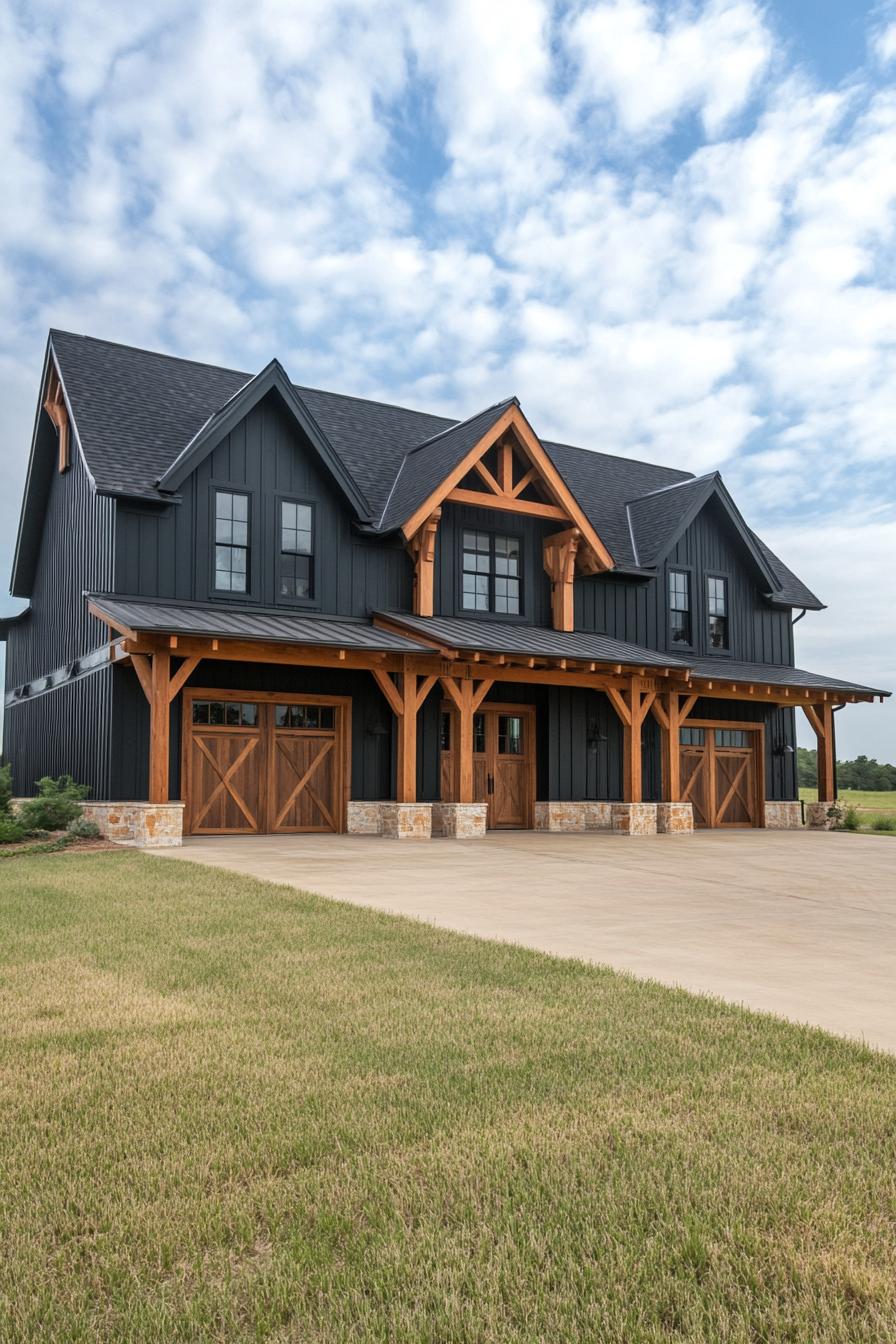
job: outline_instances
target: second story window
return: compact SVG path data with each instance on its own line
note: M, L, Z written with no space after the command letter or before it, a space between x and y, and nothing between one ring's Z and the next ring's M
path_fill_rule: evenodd
M280 551L278 580L280 596L286 598L311 599L314 595L313 518L312 505L285 500L280 504Z
M727 650L729 645L728 607L727 594L727 581L724 577L711 576L707 577L707 603L709 647L718 650Z
M518 538L496 534L465 530L463 535L462 605L465 610L519 615L521 608L521 578L520 543Z
M670 637L671 643L690 646L692 641L690 586L690 574L685 571L673 571L669 572L669 603Z
M249 495L218 490L215 494L215 590L220 591L247 593L249 586Z

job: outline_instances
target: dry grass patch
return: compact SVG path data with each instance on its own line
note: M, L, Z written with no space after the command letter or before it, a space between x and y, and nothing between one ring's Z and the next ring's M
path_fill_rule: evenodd
M0 924L0 1341L382 1341L387 1344L522 1341L800 1341L896 1340L896 1060L833 1038L596 968L456 935L213 870L128 854L15 860L2 869Z

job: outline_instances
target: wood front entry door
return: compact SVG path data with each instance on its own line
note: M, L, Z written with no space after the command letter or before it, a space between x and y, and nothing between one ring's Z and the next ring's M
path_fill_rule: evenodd
M706 725L690 725L681 729L680 760L681 800L693 803L695 827L752 827L762 825L764 794L762 734L760 728L721 727Z
M344 830L345 801L347 795L350 703L342 698L276 695L190 690L184 694L183 790L186 803L185 830L191 834L229 834L327 832Z
M535 778L534 709L530 706L496 704L485 707L473 716L473 801L488 803L487 826L491 829L524 829L532 827L534 818ZM443 709L441 773L441 796L444 801L452 801L454 788L454 763L453 748L456 737L456 722L447 704Z

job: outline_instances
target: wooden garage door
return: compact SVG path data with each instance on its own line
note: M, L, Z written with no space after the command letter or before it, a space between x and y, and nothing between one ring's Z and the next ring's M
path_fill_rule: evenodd
M682 728L680 747L681 800L693 803L695 827L749 827L761 825L764 799L763 736L757 725L747 728L703 724Z
M274 695L191 690L184 693L183 773L186 807L185 828L190 835L344 831L349 771L350 703L346 698Z

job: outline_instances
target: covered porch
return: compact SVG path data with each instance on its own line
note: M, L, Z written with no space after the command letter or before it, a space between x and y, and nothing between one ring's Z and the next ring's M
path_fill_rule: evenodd
M398 835L481 835L488 824L552 830L610 829L629 834L705 826L801 824L796 798L767 798L766 762L779 747L765 740L769 712L800 708L818 738L818 807L826 810L835 797L834 712L839 705L873 699L879 692L790 668L728 663L690 663L595 634L381 611L366 623L183 603L132 600L92 596L91 610L110 630L109 658L133 669L149 709L147 801L155 807L183 806L188 833L204 833L198 803L231 807L213 832L268 833L281 829L373 832ZM538 695L585 693L611 713L614 732L597 733L599 747L611 737L618 784L603 785L604 797L562 795L535 757L558 750L552 721L536 730ZM367 787L353 789L353 753L375 750L351 723L362 682L374 686L391 718L389 784L374 798ZM327 693L286 690L285 676L317 672ZM494 786L504 777L512 780L502 818ZM429 725L438 709L439 740L419 728L425 705ZM590 722L569 749L592 749ZM645 770L645 749L658 742L658 768ZM266 666L271 690L262 693L253 671ZM172 758L172 728L180 743L179 769ZM215 671L227 666L231 678L224 689ZM251 710L240 722L231 706ZM329 780L326 799L317 784Z

